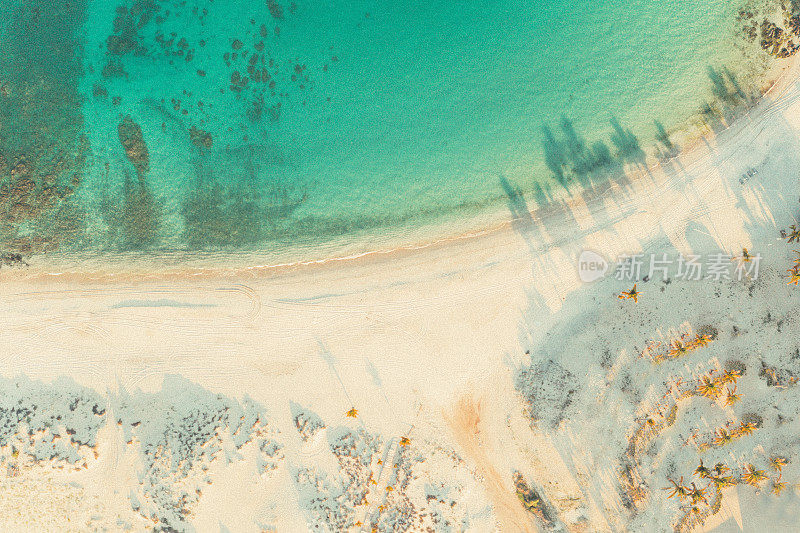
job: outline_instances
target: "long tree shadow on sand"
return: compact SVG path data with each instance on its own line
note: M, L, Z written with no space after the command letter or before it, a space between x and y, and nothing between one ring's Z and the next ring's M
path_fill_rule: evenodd
M530 251L534 254L536 249L535 240L537 236L536 225L529 208L520 189L512 185L505 176L500 175L500 183L507 198L507 204L511 217L511 223L514 230L522 237Z
M549 270L557 271L554 265L549 265L545 249L557 250L561 257L572 257L593 234L599 231L616 232L617 223L630 214L643 208L640 201L661 197L663 190L658 186L649 197L636 197L640 204L633 202L634 191L629 185L633 176L649 176L651 181L642 183L646 187L653 187L655 178L641 141L615 117L610 118L610 149L592 148L568 118L562 117L557 128L547 125L543 126L545 163L561 186L580 185L570 189L571 197L581 196L581 201L560 202L537 187L533 189L537 207L545 207L546 214L530 216L522 193L505 179L500 179L515 228L542 267L539 277ZM728 68L708 68L710 88L716 99L706 106L713 111L707 116L715 119L723 130L734 116L741 116L744 106L754 101L755 96ZM696 178L684 168L679 147L661 122L654 120L655 158L652 162L658 166L674 189L689 187L683 197L690 201L700 192L691 187ZM718 235L719 227L676 228L667 220L656 221L656 227L645 229L649 239L668 242L685 253L686 247L718 249L724 244L733 252L741 253L741 248L732 245L724 235ZM736 206L745 217L742 222L745 228L753 221L763 222L774 210L785 210L785 198L775 202L775 194L766 194L765 183L751 177L747 186L740 191L724 191L737 197ZM693 208L700 218L720 208L704 194ZM620 236L629 250L635 250L637 239L630 233ZM722 160L715 167L747 176L749 168L728 170L729 163ZM704 138L712 159L720 157L710 140ZM709 238L698 230L714 236ZM547 239L546 243L539 241L543 236ZM788 147L787 154L795 148Z
M525 403L527 417L537 434L544 434L577 486L575 503L605 501L611 495L619 495L619 504L607 515L616 530L638 530L661 527L652 517L668 516L671 524L679 523L685 509L661 492L665 479L691 473L703 456L686 442L696 425L683 408L654 408L665 384L680 379L693 383L701 373L743 358L756 373L764 361L781 357L758 350L733 354L718 349L682 363L654 365L642 353L643 344L655 334L686 320L695 328L713 326L729 338L740 336L736 321L755 327L749 320L755 315L741 308L755 308L772 294L757 294L786 284L780 280L771 288L760 280L738 286L727 281L714 285L683 285L678 281L638 280L644 298L637 304L621 302L616 297L623 284L607 278L594 285L572 287L558 296L563 305L558 315L553 314L541 286L550 280L538 280L527 296L529 305L520 321L520 346L507 360L515 379L515 386ZM800 166L796 160L798 131L779 113L753 116L754 124L743 132L743 141L709 143L709 164L679 170L687 175L683 181L699 186L685 194L690 215L681 236L694 254L741 254L741 245L731 233L755 240L755 235L763 236L792 220L787 208L800 212L790 190L770 190L771 176L778 172L799 176ZM665 232L664 226L674 230L669 210L652 223L641 243L629 234L625 245L657 253L676 254L674 234ZM764 430L757 434L768 451L773 446L782 448L785 441ZM681 190L668 178L665 199L678 198ZM784 422L782 415L762 413L773 429ZM786 389L776 393L759 384L759 394L787 395ZM731 411L744 420L749 411L739 408ZM661 420L671 420L663 427L676 428L659 433ZM740 150L749 142L755 147L752 154ZM662 306L670 312L653 314L654 306ZM743 512L755 504L742 498ZM768 128L769 140L758 139L764 128ZM697 453L688 460L683 456L687 449ZM609 437L598 445L598 431ZM563 245L554 253L568 253L568 245ZM592 413L592 405L602 405L604 409ZM712 449L704 451L706 458L716 452ZM787 345L795 343L789 332ZM652 430L653 437L639 438ZM722 420L730 418L727 412L720 415ZM628 428L618 433L609 428ZM653 322L666 318L673 323Z
M745 90L735 74L726 67L716 68L708 65L707 74L711 83L711 92L714 100L702 104L700 111L701 116L705 123L713 132L717 133L727 128L735 118L740 116L743 109L754 104L761 96L757 89Z
M680 150L680 146L679 146L673 142L670 135L663 124L658 120L654 120L654 124L656 131L656 138L657 144L656 148L657 152L657 156L660 161L663 161L676 156Z
M612 144L617 148L617 157L623 161L634 164L638 166L644 166L646 157L645 151L642 148L638 139L631 130L623 127L615 116L609 120L613 130L611 134L611 138Z

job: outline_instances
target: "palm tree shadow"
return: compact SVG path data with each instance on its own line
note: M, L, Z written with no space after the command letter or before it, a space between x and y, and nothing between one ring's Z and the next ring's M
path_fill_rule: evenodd
M520 189L512 185L505 176L501 175L499 180L507 199L506 201L511 217L512 228L523 238L531 253L535 253L535 239L533 234L535 231L535 222L525 199Z

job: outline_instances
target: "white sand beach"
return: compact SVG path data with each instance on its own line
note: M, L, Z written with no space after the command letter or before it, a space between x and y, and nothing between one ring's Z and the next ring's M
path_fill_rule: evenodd
M631 168L607 185L533 212L521 197L508 197L513 222L485 235L408 250L306 266L142 278L50 273L34 269L0 269L0 354L6 379L21 374L48 384L64 376L99 395L103 420L94 443L74 445L83 459L70 463L57 454L41 460L21 460L4 484L0 515L3 531L65 530L47 521L62 516L77 530L96 528L143 530L171 520L159 495L172 490L186 520L198 531L302 531L310 528L364 530L372 523L387 531L409 519L418 530L446 523L452 531L648 531L682 529L688 506L662 489L682 475L688 483L700 458L710 467L721 461L738 473L751 462L770 476L759 489L742 482L724 488L718 509L702 504L700 531L753 531L767 514L777 532L796 526L800 480L800 456L797 452L800 397L793 385L800 291L786 282L793 248L779 235L800 217L800 80L796 63L756 105L729 125L722 118L716 132L648 169ZM639 303L616 298L632 284L611 275L588 285L579 280L577 262L582 251L591 250L612 261L624 254L741 254L761 254L757 280L638 280ZM156 421L165 406L215 406L223 395L227 413L251 400L265 409L242 430L217 428L186 457L164 470L142 464L142 446L170 432L166 421ZM736 386L743 399L736 405L681 395L676 380L690 381L733 360L747 367ZM647 343L694 335L707 325L716 332L710 344L658 365L640 355ZM762 418L756 430L722 447L701 445L723 423L738 424L753 412ZM778 476L766 463L777 454L789 459L781 474L788 489L775 496L768 485ZM528 512L514 483L516 472L539 497L539 511ZM143 419L125 418L135 403ZM766 366L782 377L763 378Z

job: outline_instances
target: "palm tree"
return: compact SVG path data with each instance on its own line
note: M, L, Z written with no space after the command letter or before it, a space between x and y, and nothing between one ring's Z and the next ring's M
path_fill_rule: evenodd
M787 270L790 275L790 281L787 283L790 285L797 285L800 281L800 251L794 250L799 255L795 259L791 268Z
M754 465L750 464L745 466L744 471L743 480L747 483L754 486L758 486L759 483L767 479L768 477L763 470L756 469Z
M783 466L787 465L789 461L785 458L780 456L775 456L770 459L770 464L774 469L780 473L782 470Z
M671 491L667 498L671 498L677 495L681 500L685 498L689 495L691 489L683 484L683 476L681 476L680 481L676 482L671 479L667 480L674 486L661 489Z
M790 225L790 230L787 236L788 243L800 242L800 229L798 229L796 225Z
M668 352L668 356L675 358L680 357L684 355L692 348L678 340L671 342L670 348Z
M722 375L720 379L721 383L731 383L735 384L738 379L742 375L739 371L731 369L729 370L725 370Z
M702 335L698 334L692 342L693 345L697 347L704 347L708 345L711 341L711 336L706 334Z
M719 489L736 485L736 480L731 476L725 476L720 475L711 477L712 483Z
M747 423L742 423L739 427L735 432L737 436L744 436L752 434L757 428L753 422L749 422Z
M781 480L782 474L779 474L778 478L772 482L771 492L777 496L779 496L783 490L787 487L787 483Z
M741 395L736 393L737 387L735 384L732 390L729 388L726 389L726 393L725 406L732 406L741 399Z
M711 470L704 466L702 459L701 458L700 465L695 469L694 474L702 478L711 478L712 476Z
M706 489L698 489L693 481L691 484L691 490L689 490L688 495L691 498L692 504L696 504L701 501L704 503L709 504L705 495L706 493Z
M630 291L624 291L620 294L618 296L619 299L633 299L635 303L638 303L638 297L641 293L636 290L637 283L633 287Z
M700 384L697 388L697 392L706 397L714 400L722 391L721 383L716 379L704 375L700 379Z
M729 443L733 440L733 437L726 428L720 428L715 431L716 435L713 440L715 446L721 447Z
M722 462L718 462L714 467L714 471L717 475L721 475L731 470L730 469L730 468Z

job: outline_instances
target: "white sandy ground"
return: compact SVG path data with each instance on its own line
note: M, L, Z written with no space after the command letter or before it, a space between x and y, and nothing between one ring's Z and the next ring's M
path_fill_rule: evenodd
M671 531L681 515L676 499L666 499L667 477L689 476L698 462L756 463L763 469L770 454L780 453L792 459L782 478L791 485L780 497L742 485L726 490L721 509L704 527L720 531L791 530L797 525L800 432L793 414L800 402L791 389L769 388L757 374L762 360L775 365L798 344L800 290L787 287L783 276L793 254L777 233L800 217L800 83L793 69L747 115L698 146L646 172L630 169L629 176L518 220L507 230L416 252L277 272L253 272L211 279L98 282L63 275L39 276L5 269L0 272L0 356L3 376L25 375L48 382L63 375L112 399L120 391L159 391L166 375L177 374L213 393L239 399L246 395L265 407L281 448L273 470L258 474L255 440L238 450L244 460L209 460L209 480L187 519L198 531L301 531L331 527L311 511L313 497L335 494L297 481L299 470L346 479L330 447L344 427L381 437L363 468L377 483L355 514L360 521L392 511L385 487L397 482L391 463L403 434L412 439L406 453L419 458L406 493L420 511L450 517L451 530L537 531L548 526L523 508L513 491L512 472L519 471L549 505L556 529L575 531ZM0 480L0 520L3 531L145 528L153 525L133 509L130 495L142 481L141 459L118 423L101 428L94 458L79 470L22 465ZM590 285L581 285L575 268L580 251L590 248L611 259L623 253L724 251L739 256L743 247L765 255L756 282L640 282L640 304L615 298L629 283L608 278ZM649 497L635 512L625 508L619 489L620 458L643 413L650 412L674 377L690 380L734 356L747 364L740 407L726 409L696 397L680 405L676 425L661 432L637 460ZM720 330L716 341L678 361L657 365L636 356L646 341L709 324ZM693 432L705 433L750 411L763 415L763 427L723 449L702 451L682 442ZM551 360L569 376L526 406L514 376L531 365L545 376ZM318 415L325 426L304 441L296 428L291 402ZM160 407L146 410L155 421L165 416ZM542 409L534 426L526 411ZM357 420L344 416L352 405L358 409ZM547 400L569 395L569 406ZM748 168L758 173L741 185Z

